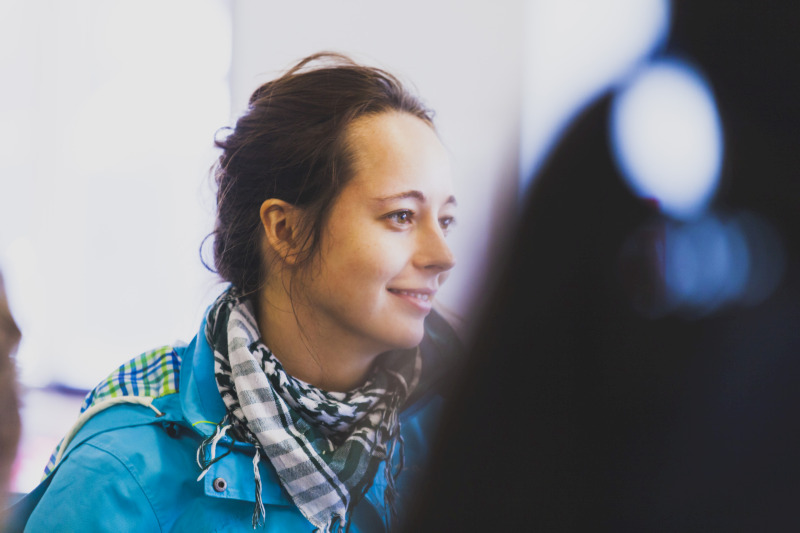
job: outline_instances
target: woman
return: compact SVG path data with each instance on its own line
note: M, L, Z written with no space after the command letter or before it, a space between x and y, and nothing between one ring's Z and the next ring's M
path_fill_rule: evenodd
M84 413L55 456L46 479L30 496L28 530L203 531L260 528L269 531L382 531L395 520L425 455L427 435L439 412L441 380L458 343L451 327L431 307L455 260L444 239L453 222L455 206L448 157L433 129L430 112L390 74L333 54L318 54L305 59L285 74L254 91L247 110L227 137L216 142L223 152L215 172L218 188L213 257L218 274L232 285L211 306L196 338L186 347L164 347L133 359L88 395Z

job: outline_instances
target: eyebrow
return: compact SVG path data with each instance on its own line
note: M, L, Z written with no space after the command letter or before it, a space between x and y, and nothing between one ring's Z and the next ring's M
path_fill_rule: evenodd
M423 203L427 202L426 196L420 190L411 190L384 197L375 198L375 202L383 203L395 200L410 198L414 198ZM450 204L457 205L457 201L453 195L450 195L444 204Z

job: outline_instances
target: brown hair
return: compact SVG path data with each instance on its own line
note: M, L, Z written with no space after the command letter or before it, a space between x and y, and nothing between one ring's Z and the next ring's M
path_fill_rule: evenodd
M409 113L432 125L432 113L392 75L380 69L360 65L340 54L325 52L306 57L280 77L261 86L250 97L248 108L225 138L216 140L215 145L223 150L215 169L217 191L217 217L214 232L214 264L219 275L249 296L260 288L266 272L261 245L260 205L267 199L276 198L303 208L302 234L305 253L301 262L308 260L317 252L321 234L330 208L345 184L351 179L353 155L347 144L347 129L357 118L393 111Z

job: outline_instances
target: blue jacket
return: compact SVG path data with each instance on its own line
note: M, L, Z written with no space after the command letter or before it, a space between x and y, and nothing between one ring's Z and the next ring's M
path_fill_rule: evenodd
M213 352L204 338L205 322L189 346L173 349L181 359L178 392L159 397L152 402L154 409L132 404L116 405L91 416L66 446L58 466L40 485L13 508L7 531L51 532L56 531L111 531L118 533L137 531L251 531L255 497L252 445L223 439L218 455L231 448L231 453L212 465L202 481L197 480L200 470L196 461L196 453L201 441L212 434L216 427L208 421L220 421L227 411L217 389L213 368ZM434 431L443 400L437 388L413 394L401 415L405 467L398 479L398 511L402 517L403 507L423 469L430 436ZM302 515L284 491L269 461L263 459L259 464L266 517L260 532L313 531L313 527ZM426 335L421 346L425 371L438 372L443 376L458 343L452 330L440 316L432 313L426 323ZM382 467L365 497L354 509L351 528L354 532L386 531L383 497L385 484Z

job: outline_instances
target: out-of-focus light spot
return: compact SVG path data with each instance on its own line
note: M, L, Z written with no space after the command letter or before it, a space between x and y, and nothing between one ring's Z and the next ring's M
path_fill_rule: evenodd
M520 168L521 183L527 187L542 160L564 128L583 107L628 73L664 43L669 26L670 0L533 0L526 3L525 22L526 26L524 84L521 131Z
M781 281L785 266L785 255L782 243L774 229L766 222L754 214L743 212L732 215L706 215L688 222L680 222L664 218L640 230L630 238L623 250L621 261L621 277L634 306L647 316L656 317L675 313L690 317L702 317L728 306L751 306L760 303L773 293Z
M668 297L673 305L689 307L698 311L713 310L723 303L737 299L743 293L749 276L750 264L750 257L744 237L734 224L724 222L716 218L709 217L700 219L689 225L669 228L665 235L665 281Z
M689 219L700 215L711 201L719 180L723 151L722 128L717 108L709 86L694 69L685 63L671 58L653 63L637 74L615 99L612 112L611 135L617 160L630 186L639 196L656 198L665 213L678 219Z

